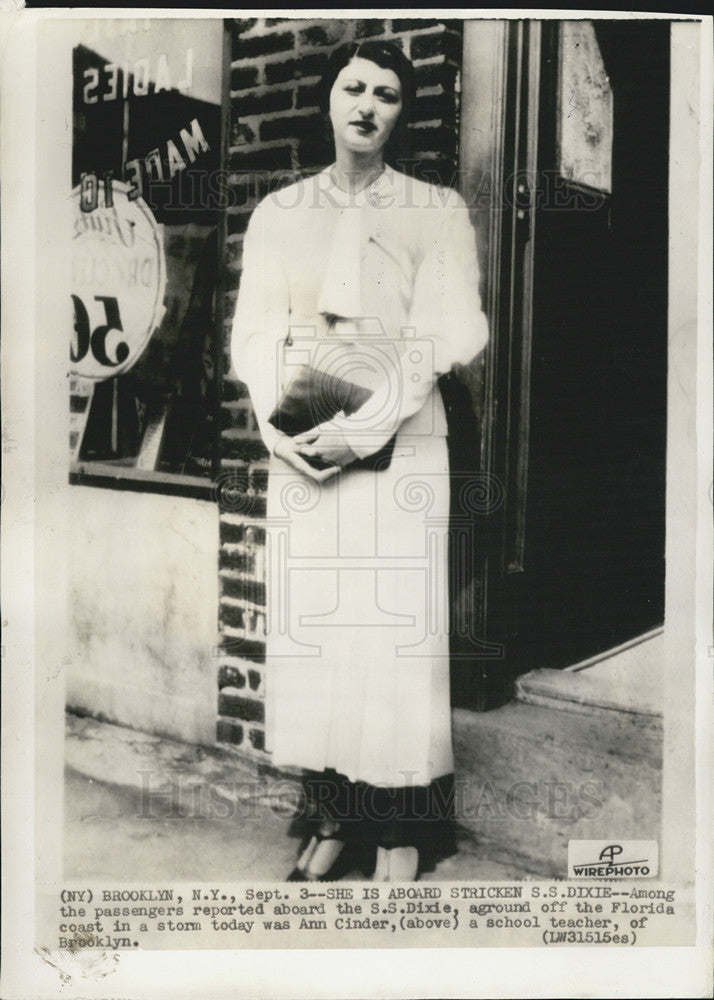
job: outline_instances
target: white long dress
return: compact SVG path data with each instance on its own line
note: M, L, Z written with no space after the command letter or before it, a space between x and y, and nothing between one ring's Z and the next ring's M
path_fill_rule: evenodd
M267 745L274 763L319 771L331 767L351 780L392 787L424 785L453 771L450 720L447 566L449 483L445 414L435 379L457 362L467 363L486 345L487 327L479 299L475 237L464 201L454 192L418 182L387 168L377 184L354 196L335 187L329 170L270 195L254 211L244 243L244 264L231 342L235 373L247 383L270 460L267 527ZM360 459L374 452L397 432L390 467L378 472L353 464L322 486L301 475L271 454L278 434L267 419L297 366L306 362L371 389L374 395L356 414L333 421Z

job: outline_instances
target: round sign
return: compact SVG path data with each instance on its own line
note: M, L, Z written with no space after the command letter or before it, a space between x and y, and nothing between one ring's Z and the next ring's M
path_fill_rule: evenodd
M163 303L166 281L166 269L161 232L151 211L141 197L130 199L131 186L119 181L98 181L95 175L84 175L82 182L72 193L74 212L72 267L72 299L74 319L70 350L70 369L72 373L91 380L103 380L124 373L137 361L166 310Z

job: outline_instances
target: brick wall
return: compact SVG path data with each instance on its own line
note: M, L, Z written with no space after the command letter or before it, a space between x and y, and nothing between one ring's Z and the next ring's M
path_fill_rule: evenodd
M217 740L264 761L264 699L265 621L264 526L267 461L245 387L236 378L230 364L230 330L239 281L243 235L255 204L270 188L322 168L331 161L332 152L316 102L317 85L331 51L340 43L369 38L399 41L415 66L417 98L411 130L412 171L425 178L451 184L456 171L462 22L419 19L353 20L236 19L231 23L232 35L228 232L226 254L228 300L226 312L224 397L222 407L222 470L218 490L221 509L220 564L220 625L222 641L218 651L218 709Z

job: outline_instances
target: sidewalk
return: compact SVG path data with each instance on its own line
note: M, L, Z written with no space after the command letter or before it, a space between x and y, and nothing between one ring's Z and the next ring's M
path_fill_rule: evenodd
M64 872L66 879L147 882L283 881L295 862L299 841L289 833L297 783L271 776L230 753L171 741L93 719L66 714ZM459 853L439 864L435 872L424 875L423 880L511 880L527 878L528 871L488 859L479 844L464 831L459 836ZM347 877L365 878L360 872Z

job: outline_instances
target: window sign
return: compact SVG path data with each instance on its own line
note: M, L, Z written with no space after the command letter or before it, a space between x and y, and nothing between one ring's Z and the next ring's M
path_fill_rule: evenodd
M216 378L220 204L223 21L128 20L84 21L73 52L73 208L70 355L71 457L91 477L94 462L166 476L210 477L215 447L218 389Z
M72 250L72 299L74 314L74 327L70 353L71 371L78 376L92 380L102 380L123 374L137 361L165 314L164 298L166 282L163 236L153 214L142 198L131 198L132 188L123 182L115 181L99 184L94 175L84 175L81 184L72 192L75 205Z

